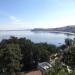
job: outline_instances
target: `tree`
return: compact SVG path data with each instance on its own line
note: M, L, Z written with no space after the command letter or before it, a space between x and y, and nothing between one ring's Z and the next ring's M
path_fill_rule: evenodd
M75 47L73 46L70 47L70 49L69 47L67 51L64 51L63 59L64 63L65 63L70 66L73 67L75 67Z
M70 46L72 45L72 40L67 38L66 40L65 38L65 45Z
M0 44L0 70L1 72L0 72L2 75L16 75L16 71L20 70L21 67L20 61L22 56L21 54L21 50L19 46L19 44L16 43L14 43L14 41L11 42L10 40L6 40L1 42L2 43L2 45ZM13 40L13 39L12 39Z
M38 64L39 58L39 50L37 46L31 41L25 38L20 38L19 41L20 46L22 55L23 55L22 60L23 61L21 61L24 66L23 66L22 70L29 70L35 67L36 68Z

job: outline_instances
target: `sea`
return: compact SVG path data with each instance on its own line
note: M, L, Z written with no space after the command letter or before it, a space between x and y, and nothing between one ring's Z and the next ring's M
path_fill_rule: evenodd
M75 35L66 34L62 33L58 33L44 32L34 32L36 31L33 32L29 30L25 31L27 30L13 30L9 31L0 31L0 42L4 39L8 39L12 36L20 38L24 38L29 39L33 42L36 43L41 43L39 42L44 43L53 44L57 46L64 44L65 39L67 38L71 39L75 38Z

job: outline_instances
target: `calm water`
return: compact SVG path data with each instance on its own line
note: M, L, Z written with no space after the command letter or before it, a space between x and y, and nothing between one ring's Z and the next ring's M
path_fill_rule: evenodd
M0 31L0 41L3 39L7 39L11 37L9 36L15 36L19 38L22 37L26 37L27 39L31 39L32 41L36 43L41 42L47 42L48 44L52 44L59 45L64 43L64 39L69 38L74 38L75 36L75 35L70 35L57 33L48 33L44 32L38 33L27 31Z

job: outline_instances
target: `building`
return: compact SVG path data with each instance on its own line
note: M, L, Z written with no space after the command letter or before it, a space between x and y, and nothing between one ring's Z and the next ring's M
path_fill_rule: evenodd
M43 62L38 64L38 68L42 73L43 75L44 73L44 72L52 67L52 65L47 62Z

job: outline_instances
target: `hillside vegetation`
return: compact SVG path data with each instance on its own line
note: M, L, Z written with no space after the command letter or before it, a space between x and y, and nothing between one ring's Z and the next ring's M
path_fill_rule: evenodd
M17 72L23 71L27 71L38 67L38 63L41 62L47 62L51 63L51 58L54 58L54 55L57 54L58 60L57 59L53 65L52 63L53 67L53 68L47 72L46 71L46 75L55 75L57 74L56 73L60 73L62 72L66 73L64 72L68 73L67 68L68 65L71 68L72 72L72 74L75 68L75 40L67 39L65 40L65 44L60 46L60 47L55 46L55 45L44 43L33 43L31 40L24 38L11 37L10 39L5 39L0 42L0 75L16 75ZM60 75L62 75L61 74L58 74L57 75ZM67 75L66 74L62 74L63 75ZM62 65L65 64L65 66ZM55 57L56 59L56 56ZM49 73L51 74L48 74Z

